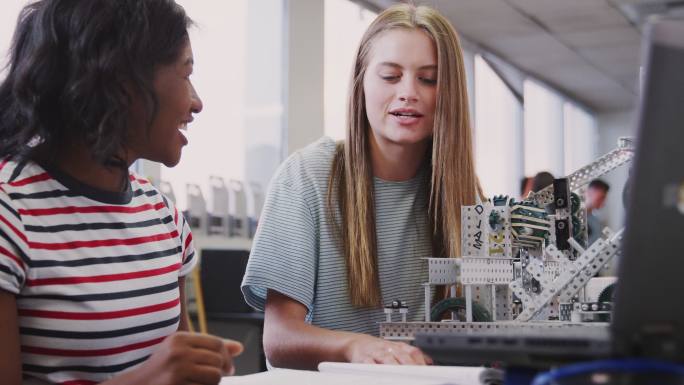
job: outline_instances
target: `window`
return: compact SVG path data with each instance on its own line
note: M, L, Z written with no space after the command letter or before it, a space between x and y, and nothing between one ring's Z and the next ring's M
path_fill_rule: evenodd
M281 90L283 2L278 0L214 2L178 0L197 25L189 30L195 59L193 82L204 104L204 109L189 126L187 136L190 144L184 148L182 161L174 168L161 167L161 179L170 182L174 189L178 206L183 210L186 206L186 183L199 184L208 200L209 176L221 176L226 182L231 179L256 181L264 189L281 158L282 96Z
M523 168L522 139L522 106L518 100L499 77L482 57L478 55L475 58L475 157L477 172L486 196L505 194L516 197L519 195L519 186Z
M524 81L524 148L525 156L524 160L525 170L525 175L532 176L541 171L549 171L556 177L563 176L565 171L564 162L563 105L563 99L557 94L534 80L529 79Z
M245 163L245 90L247 15L247 0L234 0L230 2L202 2L186 0L179 0L178 3L184 7L187 13L197 24L189 30L195 59L194 72L191 78L205 108L188 127L187 135L189 143L184 149L181 162L173 168L162 167L161 179L172 183L179 208L186 209L186 183L199 184L205 193L209 191L208 180L210 175L220 176L226 179L243 179Z
M325 0L324 39L324 115L325 135L337 140L344 139L346 127L346 110L348 93L354 57L362 36L365 31L377 14L349 0Z
M7 63L7 55L11 45L11 42L19 13L22 7L28 3L26 0L5 0L2 4L2 13L0 13L0 71L0 79L4 79L5 75L4 69Z
M597 152L598 134L595 120L593 116L572 102L565 102L563 109L565 152L565 176L592 162L597 158Z

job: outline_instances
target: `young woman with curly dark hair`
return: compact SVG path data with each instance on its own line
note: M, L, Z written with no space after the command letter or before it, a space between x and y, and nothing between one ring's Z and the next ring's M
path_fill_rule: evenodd
M187 29L191 22L179 5L170 0L40 0L25 7L21 12L13 40L7 77L0 85L0 326L0 376L3 384L47 382L66 384L214 384L233 370L232 357L242 350L240 343L186 332L188 325L184 301L184 278L197 262L189 226L170 201L163 197L149 182L127 170L136 159L146 159L170 166L177 164L187 140L183 132L203 106L189 78L194 65Z

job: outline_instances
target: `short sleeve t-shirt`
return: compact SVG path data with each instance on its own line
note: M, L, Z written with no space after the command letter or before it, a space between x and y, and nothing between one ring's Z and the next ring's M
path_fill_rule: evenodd
M179 278L189 273L196 263L190 230L182 215L146 180L131 173L128 191L115 193L98 190L83 184L55 170L48 170L35 163L2 162L0 185L0 289L16 295L21 346L21 358L25 380L38 379L52 383L93 384L104 381L143 362L166 337L177 330L180 316Z
M329 222L326 201L328 179L336 145L330 138L322 138L288 158L279 169L271 184L254 241L242 287L246 301L258 310L263 310L268 288L277 291L305 305L308 309L307 321L318 327L379 335L379 323L385 320L384 309L356 308L350 303L347 285L348 280L345 261L332 227ZM422 168L417 176L407 181L391 182L374 178L378 263L381 293L383 304L399 298L409 305L409 320L420 321L424 316L424 290L422 284L427 282L427 264L422 258L431 257L432 250L428 219L427 172Z

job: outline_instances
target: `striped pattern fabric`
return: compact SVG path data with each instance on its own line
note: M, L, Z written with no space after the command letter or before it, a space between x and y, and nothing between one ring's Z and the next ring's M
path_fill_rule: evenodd
M83 385L99 383L143 362L166 337L178 329L180 313L178 279L190 272L196 261L190 230L182 215L147 181L133 174L129 176L130 188L124 193L105 192L82 184L66 175L31 163L2 162L0 189L0 289L16 294L19 319L23 370L24 377L68 385Z
M242 287L245 300L258 310L263 310L267 289L276 290L308 307L307 322L323 328L379 335L378 323L385 319L383 308L354 308L348 297L346 265L325 210L327 182L336 145L330 138L323 138L291 156L279 169L272 182L254 241ZM383 304L398 299L406 301L409 308L409 320L419 321L424 315L423 283L427 282L427 265L421 258L432 256L427 211L428 206L426 188L428 182L426 170L422 170L414 179L400 182L389 182L378 179L374 180L380 285Z

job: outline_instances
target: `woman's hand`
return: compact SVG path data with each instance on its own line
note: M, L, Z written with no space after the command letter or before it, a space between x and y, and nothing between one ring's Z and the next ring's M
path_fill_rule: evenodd
M167 337L145 363L138 369L147 380L149 385L179 385L192 384L213 385L219 383L222 376L231 375L235 372L232 358L242 353L243 347L239 342L219 338L214 336L182 332L178 332Z
M364 335L360 335L358 338L353 338L347 346L346 353L346 357L349 362L356 363L383 364L408 365L430 365L433 363L431 358L423 353L419 348L400 342L393 342L370 336Z

